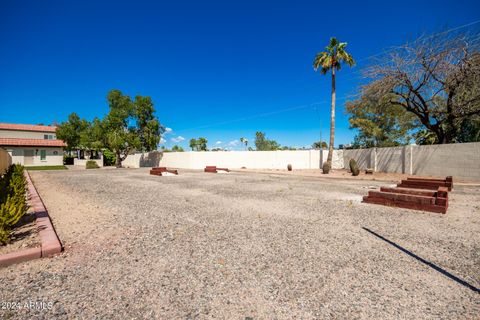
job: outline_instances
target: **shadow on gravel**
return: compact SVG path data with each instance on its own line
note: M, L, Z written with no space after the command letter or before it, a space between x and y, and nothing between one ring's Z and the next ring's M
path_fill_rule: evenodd
M451 279L473 291L480 294L480 289L459 278L438 266L418 256L412 252L391 241L369 229L364 227L361 228L365 230L380 239L384 241L410 256L439 272L445 276Z

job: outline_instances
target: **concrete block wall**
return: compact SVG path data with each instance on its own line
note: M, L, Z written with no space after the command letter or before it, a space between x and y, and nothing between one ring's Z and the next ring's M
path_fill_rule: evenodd
M362 170L368 168L372 168L377 172L400 173L428 176L437 176L442 177L450 175L460 179L473 180L480 180L480 142L467 143L436 145L410 145L399 147L344 150L343 155L345 169L349 169L349 162L351 158L355 159Z
M180 168L198 169L202 169L206 166L214 166L232 168L232 169L245 167L251 169L286 169L288 164L291 164L294 169L316 169L320 168L320 150L296 150L294 151L240 151L218 152L178 152L164 153L160 163L161 166Z
M469 180L480 180L480 141L473 143L450 144L442 145L413 146L412 154L413 174L420 175L436 175L440 172L442 176L446 176L451 175L455 177L460 177Z

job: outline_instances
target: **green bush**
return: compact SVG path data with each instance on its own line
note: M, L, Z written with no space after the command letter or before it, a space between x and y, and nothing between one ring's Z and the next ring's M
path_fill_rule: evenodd
M329 174L330 170L331 170L331 166L329 162L324 162L323 167L322 165L323 174Z
M0 245L3 245L9 242L10 238L10 234L13 227L23 216L27 212L28 208L26 196L27 184L24 174L24 168L20 165L15 164L10 166L6 173L0 178Z
M64 154L63 157L63 164L66 165L73 165L74 163L74 161L75 157L70 155Z
M98 169L99 167L96 162L97 161L92 160L88 160L86 163L86 169Z
M106 148L103 152L103 160L104 166L111 166L115 165L116 159L116 155L111 151L107 149Z
M358 165L354 159L351 159L349 163L350 169L352 173L353 176L358 176L360 172Z

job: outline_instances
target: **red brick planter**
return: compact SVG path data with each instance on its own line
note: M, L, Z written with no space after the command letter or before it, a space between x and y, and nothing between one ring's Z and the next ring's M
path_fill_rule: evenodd
M428 179L410 178L401 182L397 188L381 187L379 191L370 191L368 195L363 197L363 202L368 203L426 211L446 214L448 207L448 193L453 187L453 180L451 176L444 179Z
M162 176L163 173L170 173L176 175L178 175L178 171L177 170L169 169L165 168L167 167L155 167L150 170L150 175L153 175Z

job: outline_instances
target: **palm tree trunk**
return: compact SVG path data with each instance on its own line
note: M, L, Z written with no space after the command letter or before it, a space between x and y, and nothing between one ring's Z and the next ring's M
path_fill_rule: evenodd
M329 146L329 150L327 158L327 162L329 162L331 166L332 163L333 153L334 144L335 122L335 101L336 97L335 82L335 67L332 67L332 88L331 107L330 138Z

